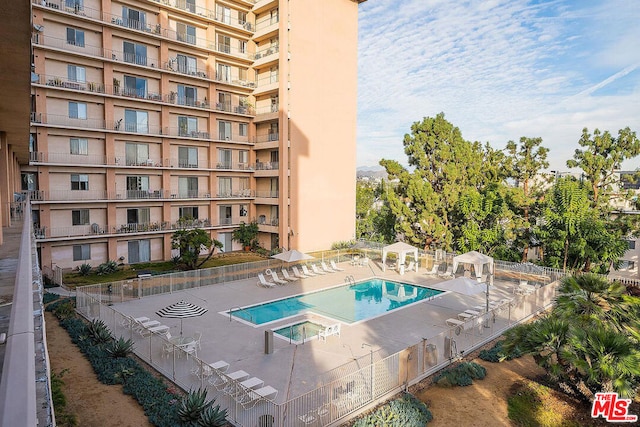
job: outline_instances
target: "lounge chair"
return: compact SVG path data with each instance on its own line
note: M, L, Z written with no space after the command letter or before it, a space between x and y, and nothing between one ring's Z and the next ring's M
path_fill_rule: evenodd
M276 284L272 282L266 280L263 274L259 272L258 277L259 281L258 279L257 285L260 286L267 288L272 288L276 286Z
M284 285L288 282L284 280L283 280L278 277L276 272L270 269L268 269L264 272L267 274L271 276L273 282L280 285Z
M330 262L330 266L336 271L344 271L344 269L342 268L337 267L337 266L334 260L331 260Z
M318 339L320 339L324 341L326 341L327 337L334 335L340 336L340 323L336 323L338 324L331 325L326 327L318 332Z
M311 268L315 274L321 275L328 274L324 271L320 270L316 264L311 264Z
M444 273L439 273L438 275L441 277L454 277L453 272L453 267L451 264Z
M438 274L438 272L439 264L435 263L434 263L431 270L426 273L426 275L434 276Z
M272 387L267 385L255 390L249 390L246 394L243 400L239 402L246 408L255 406L256 403L262 399L269 400L273 401L277 396L278 390Z
M302 272L307 276L316 276L317 274L313 272L310 272L306 265L302 265L301 268L302 268Z
M415 263L414 261L410 261L408 265L406 270L409 271L415 270L417 273L417 268Z
M291 282L299 280L297 279L299 278L290 276L288 270L284 269L282 269L281 272L285 280L289 281Z
M293 272L296 277L301 278L305 278L310 277L303 273L302 273L298 270L297 266L293 266L292 269Z
M246 399L247 393L251 390L260 388L264 385L264 381L257 377L253 377L236 384L230 383L226 393L232 396L236 401L240 402Z
M326 263L323 260L321 263L322 270L328 273L332 273L337 271L333 269L328 267Z
M249 374L243 370L239 370L229 374L223 373L219 373L218 379L211 379L210 377L209 383L215 387L219 391L223 391L229 387L229 383L236 381L243 381L249 378Z

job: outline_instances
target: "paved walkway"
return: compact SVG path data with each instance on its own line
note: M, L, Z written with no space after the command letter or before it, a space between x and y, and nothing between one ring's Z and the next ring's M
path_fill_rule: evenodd
M22 221L15 221L11 227L3 227L4 238L4 242L0 247L0 306L5 303L11 302L13 295L18 257L21 234L23 225Z

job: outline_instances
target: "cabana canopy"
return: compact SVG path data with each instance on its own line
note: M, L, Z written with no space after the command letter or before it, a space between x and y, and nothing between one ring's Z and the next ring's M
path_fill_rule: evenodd
M477 278L481 278L482 274L483 266L488 264L489 273L493 273L494 262L493 258L476 251L471 251L461 255L459 255L453 258L453 272L456 271L459 264L473 264Z
M416 264L416 272L417 270L418 252L418 248L415 247L403 242L396 242L396 243L383 247L382 260L383 271L387 270L386 269L386 259L389 252L398 254L399 264L404 264L408 253L412 253L414 257Z

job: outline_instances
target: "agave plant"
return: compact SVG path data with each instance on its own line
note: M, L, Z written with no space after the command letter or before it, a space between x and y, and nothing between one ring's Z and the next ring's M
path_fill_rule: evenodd
M104 322L100 319L94 319L87 327L87 332L90 338L97 344L103 344L111 341L111 335L110 331Z
M201 427L221 427L226 425L227 409L223 409L221 410L219 405L213 405L216 399L212 399L208 404L209 406L202 411L198 424Z
M183 397L178 410L178 416L185 426L197 426L202 414L210 405L210 403L206 401L207 395L207 389L198 389L197 391L191 390L187 395Z
M122 336L119 339L115 340L106 346L105 350L112 358L116 358L125 357L133 350L134 343L129 339L125 340Z

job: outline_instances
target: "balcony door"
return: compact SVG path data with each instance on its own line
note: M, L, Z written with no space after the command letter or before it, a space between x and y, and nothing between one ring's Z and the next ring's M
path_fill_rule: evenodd
M128 242L128 261L130 264L142 262L150 262L150 240L134 240Z
M232 207L229 205L221 205L223 206L219 206L219 217L220 225L231 225L232 223Z
M127 192L127 198L131 198L135 199L148 197L149 193L149 176L126 176Z

